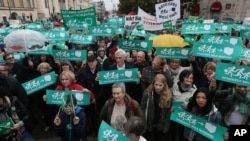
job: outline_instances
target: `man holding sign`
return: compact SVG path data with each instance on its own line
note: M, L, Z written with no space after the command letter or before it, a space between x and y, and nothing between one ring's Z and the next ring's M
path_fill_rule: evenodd
M34 141L33 137L28 133L25 127L26 124L29 118L28 114L28 110L26 108L18 98L14 96L8 96L7 97L8 93L5 87L0 86L0 133L0 140L2 141L11 140L30 141Z

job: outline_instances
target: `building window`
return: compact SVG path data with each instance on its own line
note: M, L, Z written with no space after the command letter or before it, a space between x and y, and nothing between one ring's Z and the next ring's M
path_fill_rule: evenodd
M11 7L15 7L15 5L14 0L9 0L9 6Z
M27 1L28 8L31 8L31 2L32 1L28 0Z
M48 0L43 1L45 2L45 7L48 8L49 7L49 3Z
M23 2L23 0L19 0L19 3L20 7L24 7Z
M3 0L0 0L0 7L3 7L4 5L4 4Z

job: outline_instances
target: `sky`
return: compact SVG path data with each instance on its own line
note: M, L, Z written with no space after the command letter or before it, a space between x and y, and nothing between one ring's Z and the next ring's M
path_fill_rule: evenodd
M113 10L113 3L114 5L115 3L116 7L119 2L119 0L101 0L102 1L105 3L106 10L108 11ZM92 0L95 2L100 1L100 0ZM116 10L117 10L117 9L116 8Z

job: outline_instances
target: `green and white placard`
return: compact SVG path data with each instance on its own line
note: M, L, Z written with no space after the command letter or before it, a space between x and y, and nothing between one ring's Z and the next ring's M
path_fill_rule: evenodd
M122 133L113 128L104 121L102 121L100 127L99 126L98 137L98 141L133 141L122 134Z
M65 60L65 59L73 61L79 61L86 60L87 56L86 55L86 50L53 50L53 55L55 59L61 60Z
M79 30L87 30L88 28L88 24L83 21L78 21L75 19L76 20L72 20L68 21L67 25L70 29Z
M232 31L232 26L234 25L230 24L218 23L214 23L216 24L216 28L217 28L219 33L231 33Z
M95 37L93 35L89 35L77 34L72 34L71 37L71 42L77 44L94 44L95 42Z
M95 36L113 36L115 31L114 30L114 29L110 27L104 28L106 27L91 27L89 28L90 34L91 34Z
M225 36L217 35L204 35L202 36L200 41L207 43L215 44L221 46L228 47L241 48L243 43L242 42L242 38L240 37Z
M233 47L233 46L231 47L220 45L208 43L202 42L195 42L193 46L193 55L196 56L206 57L210 58L214 58L228 60L234 61L238 59L239 58L241 53L242 47L236 47L238 46Z
M183 24L181 30L182 28L181 33L182 34L184 34L182 35L187 34L215 34L216 28L214 23L209 23L211 24Z
M249 60L250 62L250 49L248 48L243 48L241 52L240 59L241 60Z
M119 38L118 40L118 44L120 48L127 50L136 50L147 51L152 50L152 44L153 44L152 40L128 40Z
M68 30L69 26L69 23L72 23L74 21L80 22L84 22L88 24L88 26L96 26L96 12L95 7L91 7L89 8L78 10L61 10L61 14L63 19L64 25Z
M190 58L190 53L192 50L192 48L180 48L174 47L176 48L171 48L165 47L167 48L160 47L156 47L156 51L157 55L161 56L165 58L172 59L185 59L189 60Z
M7 119L0 123L0 135L4 134L6 131L13 127L14 127L14 123L11 118L7 118Z
M239 65L226 63L218 62L216 66L216 80L219 80L235 84L246 86L250 86L250 67L246 66Z
M117 70L100 71L98 73L100 77L99 83L100 85L105 84L111 84L117 82L138 82L139 79L137 75L138 73L138 68L133 68L133 69Z
M47 31L41 32L49 42L64 41L69 40L69 33L67 31L59 30L55 30L53 31L49 31L49 32Z
M57 78L54 71L49 73L48 73L36 78L31 80L24 83L22 83L22 85L26 91L28 95L29 95L46 87L51 85L55 83Z
M46 104L51 104L60 105L64 102L65 98L66 95L73 94L75 97L77 101L77 104L80 105L89 105L90 103L90 93L88 92L74 91L76 90L71 91L57 90L46 90Z
M250 39L250 30L242 30L240 31L240 35L242 38L249 39Z
M182 125L191 129L209 139L213 141L224 141L223 135L227 132L227 128L224 127L218 124L212 122L201 117L199 117L183 109L181 106L182 103L176 102L173 103L174 110L175 111L171 113L170 119Z

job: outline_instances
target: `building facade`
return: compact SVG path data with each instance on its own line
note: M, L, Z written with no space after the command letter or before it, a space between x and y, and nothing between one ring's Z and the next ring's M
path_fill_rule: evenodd
M219 21L228 20L242 20L247 17L250 17L250 0L201 0L199 1L200 5L200 11L199 15L203 15L205 18L206 19L219 19ZM189 13L185 12L185 16L183 17L187 17ZM221 4L221 9L220 7Z

